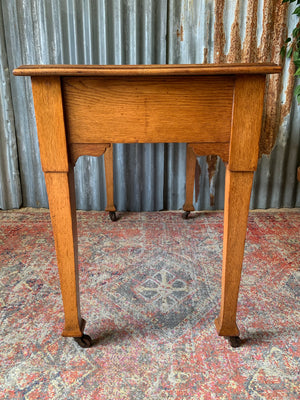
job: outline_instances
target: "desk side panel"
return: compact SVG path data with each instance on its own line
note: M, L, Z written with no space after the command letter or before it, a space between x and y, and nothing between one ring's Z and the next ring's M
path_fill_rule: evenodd
M64 77L62 81L65 115L69 143L127 143L208 142L229 142L230 137L234 82L234 78L230 76L200 77L185 77L159 77L137 78L125 77L121 78L85 77Z

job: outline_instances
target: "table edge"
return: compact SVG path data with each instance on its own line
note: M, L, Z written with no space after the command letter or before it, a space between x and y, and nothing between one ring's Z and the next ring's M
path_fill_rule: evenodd
M178 64L156 65L68 65L64 64L52 65L23 65L13 70L14 76L148 76L197 75L226 75L249 74L273 74L282 72L282 66L272 63L246 63L230 64Z

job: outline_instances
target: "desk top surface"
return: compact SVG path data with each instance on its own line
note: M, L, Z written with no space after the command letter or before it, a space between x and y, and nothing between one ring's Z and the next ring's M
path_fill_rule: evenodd
M238 64L179 64L157 65L62 65L27 65L21 66L13 71L13 74L17 76L170 76L174 75L178 76L209 75L226 75L249 74L268 74L281 73L282 67L273 63L240 63Z

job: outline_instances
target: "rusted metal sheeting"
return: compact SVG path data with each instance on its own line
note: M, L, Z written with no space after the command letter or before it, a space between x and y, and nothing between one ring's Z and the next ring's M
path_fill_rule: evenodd
M10 71L21 64L77 63L88 64L144 64L280 61L279 53L286 34L287 22L291 28L296 17L287 14L287 7L277 0L65 0L2 0L0 4L0 29L4 29L1 38L1 93L3 101L0 112L1 144L0 153L1 157L0 190L2 194L0 207L5 208L24 206L48 206L43 176L40 165L32 99L29 78L8 77L7 65ZM282 76L272 76L268 81L261 146L262 157L255 178L251 206L260 208L300 206L300 188L296 180L296 169L299 162L299 114L292 95L294 64L287 62ZM185 144L114 145L115 193L115 202L119 210L138 210L179 209L184 202L185 174ZM105 209L105 184L103 158L83 157L76 163L76 177L77 207L83 209ZM195 190L196 209L223 209L224 177L225 169L222 161L216 157L199 157L198 162ZM13 182L8 190L8 182Z
M217 63L246 62L273 62L281 64L280 50L296 19L288 8L287 4L283 5L281 0L250 0L246 1L234 0L210 0L206 1L198 0L186 0L181 3L180 14L177 23L177 49L172 51L173 58L170 62L213 62ZM295 136L300 134L299 124L294 127L294 118L297 114L297 107L293 94L295 68L293 63L287 61L282 75L273 75L267 81L263 125L260 146L261 159L255 176L251 207L258 208L299 206L299 185L296 178L297 167L300 163L298 146L291 148L289 145L293 131L294 135L293 143L298 142ZM219 204L223 201L222 196L215 198L219 191L223 194L224 170L223 165L217 157L207 157L207 167L201 158L199 168L206 175L201 177L200 181L208 178L210 194L210 205ZM196 200L199 192L201 197L197 201L197 209L203 209L201 195L206 197L206 208L208 196L205 191L199 190L199 181L196 177ZM284 163L289 159L293 160L288 166ZM289 186L285 184L285 180L288 175ZM293 102L293 113L289 113ZM193 52L196 47L197 51Z

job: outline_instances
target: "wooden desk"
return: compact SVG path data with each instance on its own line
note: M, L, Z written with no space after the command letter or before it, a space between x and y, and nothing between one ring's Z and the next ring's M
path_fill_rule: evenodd
M80 155L100 156L114 143L157 143L188 142L188 150L198 155L218 154L226 164L221 311L215 322L218 334L230 337L233 346L239 345L239 332L236 322L236 312L253 175L257 165L264 98L266 74L281 73L281 67L273 64L220 64L214 65L162 65L140 66L90 66L66 65L22 66L13 71L15 75L31 77L42 166L45 176L54 235L65 316L64 336L74 337L82 347L90 347L91 339L83 333L85 323L80 314L77 262L77 238L74 181L74 164ZM191 182L187 182L187 194L191 187Z

